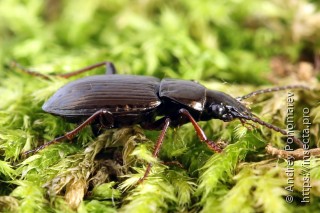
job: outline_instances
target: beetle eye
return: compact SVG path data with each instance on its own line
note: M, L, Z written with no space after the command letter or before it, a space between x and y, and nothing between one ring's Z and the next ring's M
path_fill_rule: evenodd
M211 107L210 107L213 114L214 114L219 117L220 117L224 114L226 113L225 107L221 105L211 105Z
M230 121L234 119L234 117L231 111L232 111L230 107L219 104L215 104L210 106L211 114L212 117L215 118L225 121Z

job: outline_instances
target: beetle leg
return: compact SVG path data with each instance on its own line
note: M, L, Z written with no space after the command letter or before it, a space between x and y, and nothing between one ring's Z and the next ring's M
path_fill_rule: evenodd
M22 154L26 155L31 153L35 153L54 143L56 143L66 139L71 140L76 135L84 128L88 125L92 123L96 118L101 116L110 115L110 112L104 109L101 109L96 112L88 118L86 120L73 130L66 133L62 136L56 138L36 148L37 149L27 151ZM108 117L109 116L105 117L108 118Z
M64 77L62 78L67 78L83 73L94 69L102 66L106 66L106 73L109 74L114 74L116 73L116 69L113 63L111 62L110 62L107 61L98 63L82 68L75 71L63 74L58 74L55 76Z
M162 130L159 136L155 146L154 149L152 156L154 157L158 157L159 152L164 139L166 133L169 126L171 122L171 119L167 117L164 121ZM152 165L152 163L149 163L146 170L144 175L139 181L139 183L143 182L146 178L150 172Z
M220 147L215 143L212 141L207 139L207 137L204 132L192 116L189 112L189 111L183 108L179 110L179 113L185 115L190 121L194 127L194 128L196 131L198 136L201 141L206 143L209 148L210 149L216 152L220 152L222 151Z
M49 79L50 76L56 76L64 78L68 78L85 72L89 71L102 66L106 66L106 74L116 74L116 69L113 63L111 62L106 61L98 63L79 69L72 72L61 74L54 74L48 75L42 74L38 72L30 70L31 69L26 68L15 62L12 62L12 66L15 67L19 68L22 71L30 75L34 76L38 76L45 79Z
M141 123L140 125L143 129L150 130L162 130L167 118L168 117L165 117L161 118L155 121L153 120L146 122Z
M106 68L106 74L116 74L117 72L115 65L111 62L105 62Z
M17 68L21 71L32 76L35 76L40 77L44 79L48 79L50 78L49 75L43 74L32 70L24 67L18 63L14 61L12 62L11 62L10 66L13 68Z

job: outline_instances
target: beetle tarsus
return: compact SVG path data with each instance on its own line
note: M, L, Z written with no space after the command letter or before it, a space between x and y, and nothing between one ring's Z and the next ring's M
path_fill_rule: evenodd
M205 140L207 141L204 141L207 145L209 149L213 150L215 152L220 153L222 152L222 148L216 143L215 142L210 140Z
M27 155L36 153L41 150L50 145L61 141L65 139L66 138L65 134L64 136L61 136L54 139L40 146L35 149L24 152L22 155L26 156Z

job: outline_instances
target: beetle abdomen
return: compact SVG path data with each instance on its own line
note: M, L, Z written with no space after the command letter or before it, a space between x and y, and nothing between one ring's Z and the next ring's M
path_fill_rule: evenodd
M157 92L159 84L159 79L153 77L124 75L98 75L83 78L69 83L58 90L42 107L44 111L65 117L88 116L92 115L95 112L100 109L105 109L113 113L121 113L126 112L130 113L135 112L139 112L155 108L161 103L157 95Z

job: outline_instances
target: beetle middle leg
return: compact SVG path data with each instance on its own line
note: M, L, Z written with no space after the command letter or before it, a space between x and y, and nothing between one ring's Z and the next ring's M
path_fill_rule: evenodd
M66 139L70 140L74 138L75 134L76 135L84 128L88 125L92 123L96 118L101 117L105 118L108 122L109 125L107 126L112 126L113 124L113 119L109 119L112 118L112 113L104 109L101 109L96 112L88 118L77 127L73 130L66 133L62 136L56 138L40 146L35 149L24 152L24 155L27 155L31 153L35 153L54 143L56 143Z
M187 117L188 119L192 124L193 125L200 140L201 141L206 143L209 148L210 149L216 152L220 152L222 151L220 147L214 142L208 139L204 132L192 116L189 112L189 111L183 108L178 111L178 114L181 114ZM141 126L145 129L159 129L159 127L162 127L163 122L166 117L165 117L158 120L153 123L149 124L150 123L144 124ZM182 124L181 122L180 124L178 120L178 125L181 125L187 122L181 120ZM166 123L166 119L165 122L163 123Z
M157 127L162 126L162 130L159 136L155 146L154 149L152 156L155 157L159 156L158 155L162 144L166 133L171 122L171 119L167 117L166 117L154 122L159 124L161 124ZM139 183L143 182L149 174L152 166L152 163L149 163L146 170L144 175L139 181ZM161 122L158 122L159 121Z

